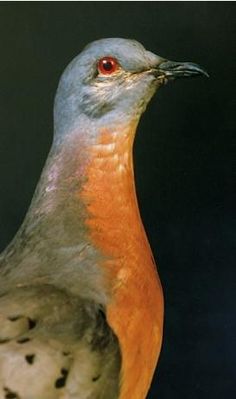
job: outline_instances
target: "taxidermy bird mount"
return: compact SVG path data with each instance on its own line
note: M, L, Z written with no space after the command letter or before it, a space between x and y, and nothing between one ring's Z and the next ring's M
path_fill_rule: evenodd
M56 94L54 112L54 141L29 210L21 227L13 240L0 257L0 399L144 399L148 392L161 347L163 318L163 302L162 289L140 216L136 198L133 169L132 148L135 133L140 117L154 93L165 83L175 78L208 74L196 64L173 62L164 59L146 50L136 41L116 38L96 41L86 47L68 66L62 76Z

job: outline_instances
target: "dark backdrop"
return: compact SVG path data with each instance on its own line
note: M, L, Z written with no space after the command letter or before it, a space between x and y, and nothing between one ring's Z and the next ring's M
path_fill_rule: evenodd
M42 3L1 3L0 7L0 245L3 249L19 227L29 204L52 140L52 113L53 99L60 74L69 61L90 41L104 37L124 37L137 39L153 52L170 59L194 61L205 67L211 75L210 79L201 78L178 81L160 90L141 120L135 144L135 165L137 189L142 215L158 266L165 293L165 319L164 342L159 364L148 399L209 398L236 398L235 341L236 316L233 311L235 307L236 275L233 260L233 191L231 139L235 125L233 121L235 112L235 84L233 78L235 67L235 3L181 2L170 3L166 2Z

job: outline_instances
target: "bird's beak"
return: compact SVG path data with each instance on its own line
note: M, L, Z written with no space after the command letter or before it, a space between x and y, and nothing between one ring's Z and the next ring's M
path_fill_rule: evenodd
M172 80L179 78L190 77L194 77L200 75L204 75L202 76L210 77L209 76L205 69L194 63L186 62L180 63L182 62L177 62L173 61L163 60L163 61L159 63L157 67L155 69L155 76L158 78L164 78L165 81Z

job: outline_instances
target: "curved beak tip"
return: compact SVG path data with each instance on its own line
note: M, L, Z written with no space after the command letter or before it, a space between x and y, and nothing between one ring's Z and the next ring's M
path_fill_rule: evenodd
M189 74L189 76L200 75L202 75L208 78L209 78L209 75L205 68L202 67L197 64L191 63L185 63L186 67L186 72L190 73Z
M192 77L200 75L207 77L209 77L209 75L207 71L202 67L197 64L189 62L183 62L183 63L171 61L165 61L161 63L160 63L158 67L159 72L164 74L167 79L173 79L187 77Z

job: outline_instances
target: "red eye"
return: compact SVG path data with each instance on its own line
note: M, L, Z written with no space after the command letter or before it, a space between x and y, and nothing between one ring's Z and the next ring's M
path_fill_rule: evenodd
M118 62L115 58L109 57L105 57L101 59L100 59L98 63L98 70L101 74L105 74L108 75L113 73L117 70L119 66Z

